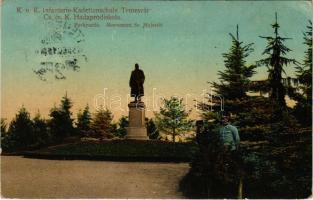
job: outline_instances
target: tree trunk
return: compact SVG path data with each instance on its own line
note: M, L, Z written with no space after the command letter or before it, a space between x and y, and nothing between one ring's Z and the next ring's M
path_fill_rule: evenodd
M172 133L172 137L173 143L175 143L175 139L176 131L174 127L172 131L174 131Z
M243 195L242 192L243 184L242 177L240 177L240 179L238 189L238 194L237 198L240 199L242 199Z

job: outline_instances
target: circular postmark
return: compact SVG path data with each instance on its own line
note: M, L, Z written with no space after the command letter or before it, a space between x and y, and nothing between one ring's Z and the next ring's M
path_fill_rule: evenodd
M32 71L37 75L39 79L43 81L54 80L64 80L70 71L75 72L79 71L82 63L88 61L87 57L84 52L83 48L83 44L85 41L85 36L81 29L73 24L67 21L50 21L46 24L47 28L43 38L40 38L40 48L36 49L35 54L39 56L40 60L37 67Z

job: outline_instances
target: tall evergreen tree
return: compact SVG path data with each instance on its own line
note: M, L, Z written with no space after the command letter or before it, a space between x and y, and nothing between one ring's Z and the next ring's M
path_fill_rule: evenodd
M80 111L78 112L77 117L77 124L76 122L77 128L78 130L81 135L87 135L90 130L91 118L91 114L89 110L89 106L87 104L86 106L82 112Z
M72 106L72 102L68 97L66 93L64 97L62 97L61 102L59 107L55 107L51 109L50 114L51 119L49 125L50 123L50 127L51 133L56 140L57 142L61 142L64 138L69 136L73 134L74 133L73 124L73 119L71 118L72 112L71 114L70 110Z
M297 79L298 79L300 84L299 84L298 88L294 88L288 90L293 92L291 96L293 99L297 101L295 108L294 107L295 114L298 120L301 124L307 125L311 125L312 123L311 118L312 120L312 23L313 22L309 21L309 25L307 27L308 31L304 32L304 44L307 45L307 50L305 53L304 61L303 64L296 67L296 73Z
M248 99L247 91L249 91L250 83L250 79L255 73L256 65L247 65L246 62L247 57L253 52L252 43L245 44L240 40L239 35L239 29L237 24L236 38L233 34L229 34L232 40L231 46L228 52L223 54L224 62L226 70L222 71L218 71L220 83L215 82L211 83L212 86L215 93L213 97L212 94L207 94L211 97L208 98L209 102L199 102L198 108L203 111L203 118L208 119L219 119L224 111L232 113L237 113L242 111L242 102ZM211 112L214 111L215 113Z
M33 119L33 132L36 142L35 140L35 144L40 146L45 145L50 143L51 138L48 132L48 126L46 120L42 118L39 111Z
M277 103L279 110L283 111L286 107L285 97L286 93L286 89L283 83L283 79L282 74L285 73L284 67L291 63L297 64L297 60L284 57L287 53L291 51L289 48L284 45L285 41L292 38L285 38L280 36L278 31L280 27L277 21L277 13L275 13L276 20L274 24L271 25L274 30L274 36L259 36L267 40L267 45L262 55L268 55L268 57L260 60L256 63L259 65L265 65L268 70L268 78L269 96L272 101Z
M312 105L312 23L313 22L309 21L309 25L307 27L308 31L304 32L304 44L307 45L307 51L305 52L305 56L304 61L302 66L298 66L296 67L297 71L297 78L298 78L301 85L300 88L301 89L303 93L302 93L305 100L308 104Z
M34 142L33 130L33 126L32 121L31 121L29 112L23 107L18 111L18 112L15 117L10 123L7 136L2 140L2 146L4 150L9 151L13 151L27 147L33 144Z
M220 83L212 83L216 93L216 96L209 96L208 102L201 102L196 106L202 111L202 119L209 120L212 127L216 127L220 126L220 120L224 112L231 113L232 123L237 126L242 134L254 137L262 136L263 133L267 133L270 128L269 122L271 122L273 113L271 109L271 104L266 97L253 96L247 95L248 92L252 91L254 82L249 79L256 73L255 71L256 65L248 65L246 60L253 51L251 43L245 45L239 38L238 27L236 37L230 34L232 39L232 44L228 53L223 54L226 70L218 72ZM222 100L216 97L224 98Z
M70 135L73 134L73 119L71 118L72 112L69 110L71 109L73 105L72 101L68 98L67 94L67 92L63 98L62 96L60 107L60 111L62 112L64 119L64 130L66 135Z
M225 71L220 71L218 72L220 83L213 82L212 85L214 88L216 93L221 96L228 100L241 99L245 98L247 96L246 92L248 91L249 87L249 79L255 72L256 65L252 65L246 66L246 59L250 54L253 50L252 47L253 43L248 44L244 45L242 41L239 40L239 35L238 24L237 27L237 32L236 37L230 33L232 40L232 44L230 48L228 53L223 54L225 66L226 67Z

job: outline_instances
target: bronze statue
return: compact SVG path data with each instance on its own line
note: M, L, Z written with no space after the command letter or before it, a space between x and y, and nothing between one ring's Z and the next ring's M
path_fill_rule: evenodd
M133 97L135 98L135 102L140 101L141 101L141 97L144 96L144 89L143 84L145 80L145 76L143 71L140 68L139 70L139 66L136 62L135 66L135 70L132 71L129 83L129 85L131 88L131 97Z

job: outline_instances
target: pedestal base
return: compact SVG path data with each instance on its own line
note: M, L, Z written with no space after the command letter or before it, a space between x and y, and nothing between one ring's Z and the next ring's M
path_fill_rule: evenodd
M132 102L128 104L129 110L129 127L126 128L127 132L126 139L144 140L148 140L149 138L147 135L147 130L145 126L145 106L143 102Z
M147 131L146 127L128 127L126 128L127 132L126 139L144 140L148 140L149 139L147 135Z

